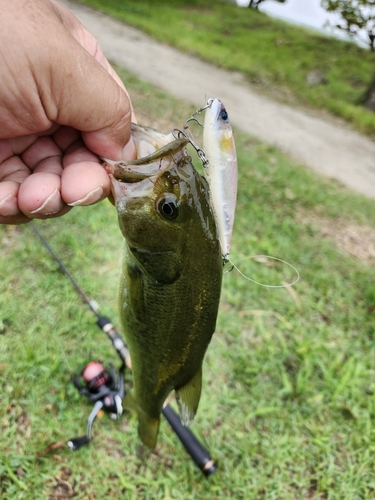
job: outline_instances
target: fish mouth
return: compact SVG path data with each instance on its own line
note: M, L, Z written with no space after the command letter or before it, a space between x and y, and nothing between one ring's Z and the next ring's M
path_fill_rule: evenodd
M117 161L101 158L103 167L109 175L111 182L111 189L118 211L123 210L130 198L141 198L151 196L153 188L159 176L173 166L177 164L180 159L187 155L185 148L189 141L185 138L175 139L172 134L166 135L160 133L150 128L131 123L132 137L136 147L138 159L129 161L123 160Z
M157 176L156 175L144 177L140 181L126 182L116 179L114 175L110 174L109 175L111 182L111 190L115 200L117 208L120 208L119 204L130 198L138 198L149 197L152 193Z
M111 189L118 209L124 208L123 206L128 198L140 198L150 196L157 179L160 175L177 163L178 159L185 154L183 148L190 142L186 139L177 139L168 143L144 157L130 161L113 161L107 159L103 160L103 165L110 177L111 181Z
M149 178L157 176L169 168L174 160L174 156L180 152L189 142L187 139L177 139L154 151L150 154L144 157L129 161L114 161L103 158L103 166L107 172L115 179L124 183L129 184L137 183Z

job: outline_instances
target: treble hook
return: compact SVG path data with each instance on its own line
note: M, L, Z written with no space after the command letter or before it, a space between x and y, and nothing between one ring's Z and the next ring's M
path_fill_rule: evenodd
M204 168L208 167L208 161L203 150L196 144L191 136L184 130L181 130L176 128L172 130L172 134L175 139L179 139L183 138L189 141L189 142L196 151L201 161ZM186 130L188 130L188 127L186 127Z
M192 115L189 119L185 121L184 126L183 125L184 130L188 129L188 123L192 121L196 122L196 123L203 128L203 126L199 120Z
M205 110L211 106L214 99L210 98L205 106L200 108L194 112L192 116L184 123L184 127L182 128L186 129L188 128L188 124L190 121L194 121L197 122L203 129L203 126L200 121L196 118L194 117L199 114L200 114Z
M173 129L172 134L176 140L177 139L183 138L187 139L196 151L201 161L204 168L208 167L208 161L203 150L196 144L191 135L186 132L189 130L188 124L192 121L196 122L200 127L205 128L200 121L196 118L196 115L201 114L205 110L211 106L214 99L210 98L205 106L200 108L194 112L192 116L186 120L183 126L183 130L177 129L178 128Z
M184 131L177 128L176 128L172 130L172 134L175 139L177 140L182 138L187 140L190 142L191 139L188 134Z

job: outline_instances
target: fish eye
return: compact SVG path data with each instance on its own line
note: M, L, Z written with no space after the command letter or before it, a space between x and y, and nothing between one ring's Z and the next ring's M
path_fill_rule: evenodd
M179 208L178 210L177 200L176 196L170 193L165 193L162 197L157 200L156 206L158 211L161 216L167 219L172 219L176 218L179 214Z
M223 108L220 113L220 117L223 121L227 121L228 119L228 115L227 111Z

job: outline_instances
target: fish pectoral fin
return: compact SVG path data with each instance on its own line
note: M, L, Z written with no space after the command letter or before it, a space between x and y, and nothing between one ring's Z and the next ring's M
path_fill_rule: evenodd
M175 390L181 421L181 423L185 426L189 425L193 420L197 410L200 398L202 385L202 368L200 368L196 375L186 384L182 387Z
M156 418L150 417L137 403L134 396L134 390L131 390L126 396L123 401L123 405L124 409L136 411L138 419L138 434L143 444L152 450L154 449L157 443L157 438L159 429L160 421L160 417Z

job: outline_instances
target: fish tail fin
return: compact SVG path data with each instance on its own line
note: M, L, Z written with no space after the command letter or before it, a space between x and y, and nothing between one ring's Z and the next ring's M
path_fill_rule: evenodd
M125 409L132 410L136 412L138 417L138 434L143 444L152 450L154 449L157 443L157 439L160 422L160 417L154 418L149 416L137 403L135 399L134 389L128 393L123 401L123 406Z
M202 369L201 367L194 377L186 384L182 387L175 390L181 421L184 426L189 425L193 420L197 410L200 398L202 385Z

